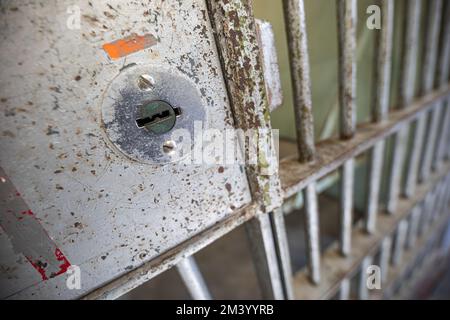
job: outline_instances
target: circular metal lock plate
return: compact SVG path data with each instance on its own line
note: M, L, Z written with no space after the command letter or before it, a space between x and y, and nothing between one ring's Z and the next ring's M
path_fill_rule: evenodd
M174 161L175 148L187 148L182 144L191 143L187 141L172 141L172 133L178 129L186 129L190 134L190 141L194 140L193 134L195 121L205 121L205 112L200 93L193 82L188 78L177 71L149 65L135 65L123 70L112 82L106 91L102 106L102 120L107 134L111 142L124 154L132 159L143 163L156 164L168 163ZM167 133L160 130L149 130L148 126L138 125L142 118L145 107L152 103L161 101L167 104L179 112L173 125ZM143 121L151 121L150 116ZM163 117L163 113L157 115Z

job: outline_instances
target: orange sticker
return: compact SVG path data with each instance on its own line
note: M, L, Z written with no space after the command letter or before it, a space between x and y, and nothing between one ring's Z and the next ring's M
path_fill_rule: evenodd
M122 39L109 43L103 45L104 51L108 54L111 59L115 60L150 47L156 44L156 39L153 35L149 34L144 35L140 36L136 34L131 35Z

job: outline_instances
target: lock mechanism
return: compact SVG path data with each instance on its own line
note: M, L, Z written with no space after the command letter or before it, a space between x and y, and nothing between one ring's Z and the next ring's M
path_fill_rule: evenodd
M156 134L162 134L170 131L174 127L176 120L181 114L181 108L173 107L165 101L158 100L156 101L152 101L141 106L140 109L141 109L140 116L136 120L136 125L140 128L144 128Z
M104 127L109 139L123 154L132 159L143 163L154 164L162 164L175 161L174 155L178 156L176 160L180 159L178 151L192 146L186 144L194 140L194 123L198 121L202 122L206 121L204 102L201 94L194 83L186 76L178 71L150 65L134 65L122 70L120 74L113 80L106 92L102 105L102 118ZM178 129L182 129L192 136L182 138L175 135Z

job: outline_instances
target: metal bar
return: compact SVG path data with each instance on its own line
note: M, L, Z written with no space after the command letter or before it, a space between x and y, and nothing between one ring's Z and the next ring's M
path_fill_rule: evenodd
M445 110L446 105L442 103L438 103L431 111L431 118L424 156L421 167L420 176L421 181L426 180L432 169L436 164L436 154L437 150L440 145L441 136L439 125L443 115L445 116L446 111ZM448 80L450 59L450 22L447 20L450 13L449 5L447 3L445 11L446 17L444 14L445 21L441 46L438 61L438 66L436 80L437 86L441 87L447 84Z
M429 130L425 145L425 150L423 154L423 158L422 163L420 168L419 179L421 181L425 181L428 177L431 171L431 164L433 156L433 152L437 137L438 131L439 122L441 115L441 104L439 103L434 105L434 107L431 111L431 119L429 127Z
M270 111L271 112L283 104L283 94L281 84L280 73L276 49L275 38L272 26L269 22L257 19L256 20L256 25L258 38L263 64L264 76L268 102Z
M443 14L444 22L444 27L442 31L441 44L438 61L439 68L437 68L437 74L436 78L437 84L440 88L441 87L447 84L449 79L448 80L450 69L449 71L450 65L450 21L448 18L450 15L450 4L446 1L444 10Z
M414 247L415 244L417 240L419 224L420 220L421 210L420 205L418 205L413 208L413 210L411 214L409 226L408 235L406 243L406 246L408 249Z
M449 146L450 146L449 140L450 130L450 100L445 101L442 103L445 104L444 109L443 123L442 132L441 136L439 137L437 149L436 160L434 169L439 170L442 165L444 160L446 157L447 150L450 150Z
M283 287L280 272L278 266L277 255L274 243L270 220L268 214L260 214L248 222L245 225L257 274L262 293L264 299L271 299L280 300L284 298Z
M449 221L448 215L442 217L437 221L435 223L430 230L427 231L422 238L418 239L417 243L415 246L414 250L410 250L405 253L402 263L396 267L391 269L389 273L388 278L384 287L386 292L391 291L396 282L396 279L400 278L414 261L418 261L419 263L417 266L419 272L423 274L421 270L423 265L426 260L427 259L423 258L429 254L429 246L443 231L446 227Z
M432 221L433 214L434 212L436 199L437 191L437 185L436 185L431 189L430 190L430 195L427 206L425 219L424 226L427 230L429 228Z
M367 300L369 297L369 293L367 283L367 269L372 265L373 261L373 257L372 256L368 256L363 259L363 260L361 264L361 268L360 275L358 293L358 298L361 300Z
M430 191L425 197L425 198L421 206L422 207L418 232L418 236L421 237L426 231L427 224L426 224L428 216L430 209L429 209L432 202L432 194Z
M442 205L443 187L442 180L436 187L435 193L435 197L433 205L433 209L430 216L429 223L430 225L438 218L440 214L440 210Z
M423 184L418 185L414 198L403 198L399 200L397 214L394 215L378 214L377 232L370 236L362 232L356 228L353 229L352 236L353 241L356 245L352 248L352 254L344 260L337 251L338 243L336 242L323 252L321 261L322 269L322 277L321 282L317 285L312 284L309 280L308 273L306 268L294 273L294 291L296 299L324 299L331 298L339 289L340 284L343 279L354 277L363 259L368 255L374 256L386 237L390 237L395 233L398 226L402 220L408 219L414 207L424 199L429 190L441 180L441 177L449 172L450 168L450 163L446 163L442 171L433 173L428 181ZM382 273L391 268L385 267L380 263Z
M338 31L339 67L339 90L340 112L340 137L346 140L354 136L356 124L356 108L355 104L356 94L356 36L357 14L357 4L356 0L337 0Z
M392 247L392 238L391 236L387 236L382 240L381 247L380 259L381 279L382 283L384 283L387 279L391 257Z
M309 184L304 191L305 207L306 231L306 236L307 252L309 276L311 282L317 285L320 281L320 251L319 224L318 209L316 188L315 183Z
M394 250L392 258L392 262L393 266L397 266L401 261L403 254L405 246L406 237L408 229L408 223L406 220L402 220L399 224L397 228L397 231L395 241Z
M351 281L349 278L346 278L341 281L339 292L339 300L348 300L350 299Z
M429 10L427 19L424 54L422 69L422 73L421 94L424 95L433 89L435 81L437 65L436 64L438 56L439 36L443 6L442 0L431 0L429 3ZM442 61L438 64L441 65Z
M437 72L437 84L441 87L448 83L450 64L450 21L448 18L450 15L450 5L447 0L444 11L445 24L442 31L443 34L441 38L441 48L438 59L440 67ZM445 152L445 144L448 143L448 134L450 131L450 101L447 100L442 107L444 116L442 117L444 120L442 130L438 134L438 142L435 154L435 157L432 164L434 169L441 165Z
M353 137L356 129L356 108L355 104L356 94L356 36L357 14L357 7L356 0L338 0L337 5L338 28L339 68L339 90L340 112L340 135L341 139L349 139ZM341 170L341 183L340 188L341 192L340 201L340 253L345 256L349 255L351 251L351 241L352 221L354 170L354 159L350 159L343 164Z
M450 93L450 85L445 89L439 90L417 100L411 105L408 108L394 111L389 114L389 119L380 123L366 123L358 126L358 132L353 139L344 141L337 138L333 138L322 141L316 145L317 155L316 160L312 163L306 166L302 164L298 163L297 157L289 157L281 160L279 172L285 199L286 199L298 193L308 184L321 178L339 168L348 158L357 156L371 148L378 142L393 134L431 108L432 104L446 98Z
M428 13L428 19L426 29L424 57L424 61L422 65L422 75L421 94L425 94L432 90L433 86L436 67L438 41L439 39L439 30L442 7L442 0L432 0L430 3L430 9ZM418 181L418 174L420 157L423 151L423 143L425 134L427 115L423 115L416 121L416 127L412 134L413 143L407 169L406 180L404 195L410 198L414 193L415 188ZM409 61L409 63L416 64Z
M256 26L251 1L247 0L211 0L206 2L221 61L230 102L232 107L235 126L243 130L265 129L269 138L267 143L271 143L270 111L267 98L262 63L261 51L258 44ZM272 158L273 145L271 148L258 148L258 164L246 165L246 170L254 201L259 202L267 213L282 205L281 193L278 176L274 174L270 175L262 174L264 167L263 161Z
M351 252L351 244L352 222L353 201L354 165L354 158L349 159L351 160L347 160L341 168L340 193L341 191L340 206L340 253L345 256L349 255Z
M386 120L389 109L391 76L392 54L394 19L394 2L389 0L381 0L382 22L381 29L375 33L375 57L374 80L374 90L372 102L372 117L374 122L377 122Z
M387 200L386 209L388 213L395 214L398 203L400 194L400 187L402 179L402 175L404 158L409 131L409 127L405 126L400 129L398 133L393 136L392 147L392 157L390 161L389 181L388 183Z
M381 30L376 33L375 44L375 56L374 91L372 103L372 117L374 122L378 122L386 120L389 108L391 68L394 17L394 2L386 0L381 1L383 15L382 16L382 23ZM385 142L384 140L377 143L370 152L369 156L368 181L366 206L365 230L369 233L374 233L376 226L376 214L378 210L379 194L382 171Z
M292 283L292 271L290 255L288 242L283 211L280 208L275 210L271 213L271 217L272 227L274 235L276 248L278 255L284 291L284 293L287 299L290 300L294 299Z
M195 300L211 300L212 298L207 287L205 282L197 265L192 255L179 262L176 266L179 273L191 296Z
M308 162L313 160L315 155L314 136L311 91L310 74L305 17L304 0L283 0L284 10L284 14L286 22L286 31L288 39L291 73L293 88L294 107L296 126L298 153L300 162Z
M410 105L414 97L414 82L416 74L417 44L419 35L420 15L420 0L412 0L407 2L407 12L404 17L405 33L403 48L403 57L401 71L401 79L400 88L399 107L404 108ZM403 126L398 133L393 136L393 151L392 159L390 163L390 167L387 200L387 211L392 214L395 213L396 208L401 189L402 173L409 131L409 126Z
M378 210L379 198L379 194L381 183L382 170L385 144L385 140L383 140L376 143L375 145L371 150L369 155L370 159L368 168L369 174L367 185L366 212L365 222L364 226L366 232L371 233L375 232L376 228L376 217Z

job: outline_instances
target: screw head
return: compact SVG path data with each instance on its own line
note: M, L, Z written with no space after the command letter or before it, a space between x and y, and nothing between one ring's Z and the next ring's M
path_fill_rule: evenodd
M137 83L138 87L143 91L150 91L154 88L155 82L152 76L151 76L147 74L143 74L139 76Z
M163 147L163 152L166 154L170 155L174 153L176 149L176 144L173 140L169 140L165 142L164 143L162 147Z

